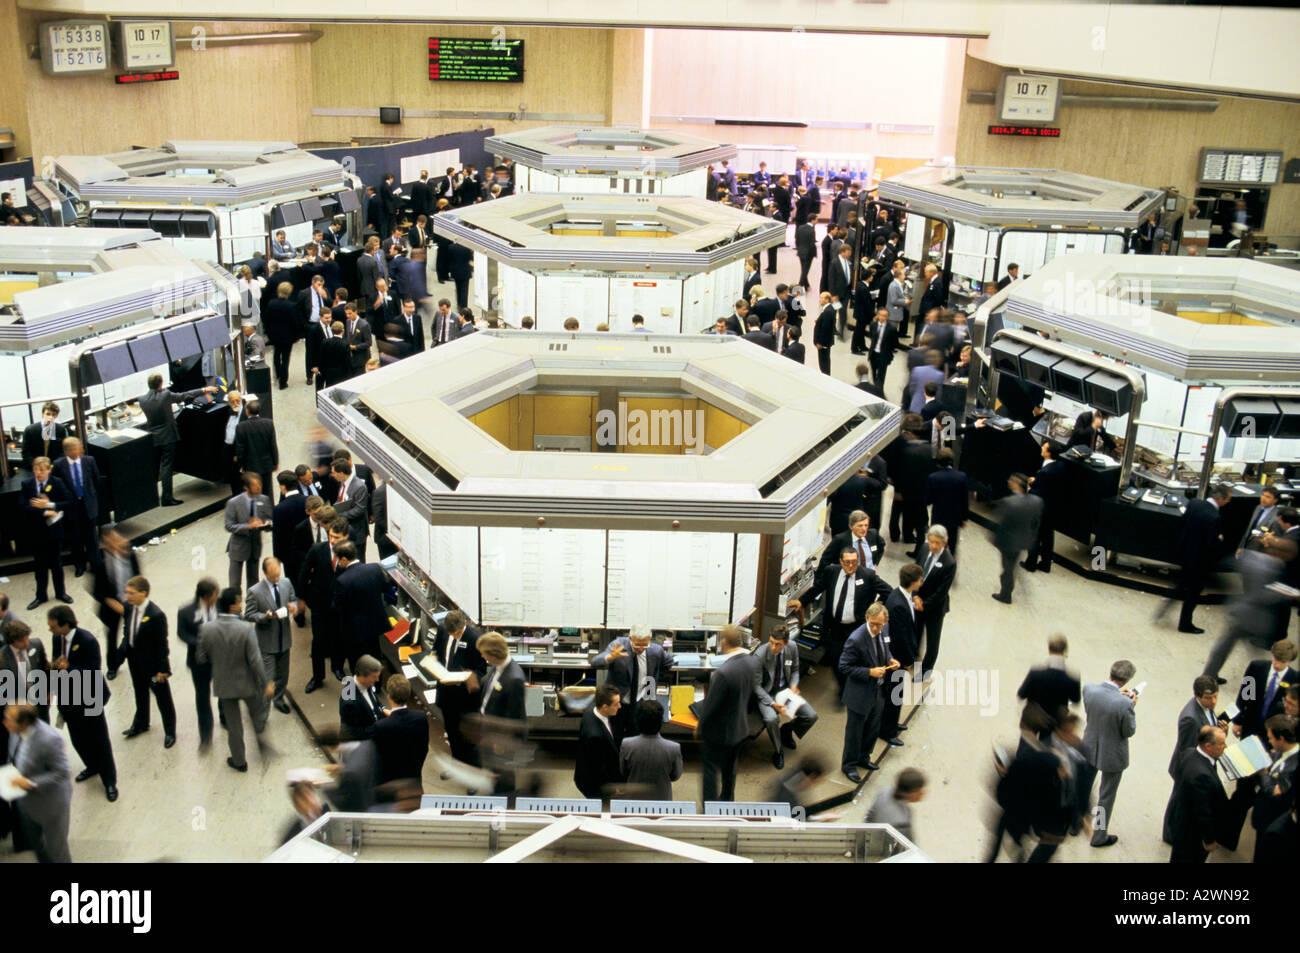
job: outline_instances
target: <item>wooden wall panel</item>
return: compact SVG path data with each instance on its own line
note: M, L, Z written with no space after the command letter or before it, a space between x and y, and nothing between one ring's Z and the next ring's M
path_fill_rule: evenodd
M1001 67L967 56L956 155L958 163L971 165L1057 168L1150 187L1176 186L1190 197L1197 185L1197 162L1202 146L1282 150L1287 158L1300 154L1300 105L1213 95L1221 104L1211 113L1063 106L1060 116L1060 139L1020 139L988 135L987 127L994 122L994 105L966 103L967 90L994 90L1002 72ZM1273 187L1263 231L1276 235L1300 235L1300 184L1283 184ZM1179 98L1177 94L1124 85L1066 81L1062 92L1069 94Z

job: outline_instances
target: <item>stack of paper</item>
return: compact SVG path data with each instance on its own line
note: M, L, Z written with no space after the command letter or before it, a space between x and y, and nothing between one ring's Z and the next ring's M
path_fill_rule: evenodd
M1251 735L1227 749L1220 760L1224 767L1225 772L1231 779L1241 779L1268 768L1271 763L1271 759L1257 736Z

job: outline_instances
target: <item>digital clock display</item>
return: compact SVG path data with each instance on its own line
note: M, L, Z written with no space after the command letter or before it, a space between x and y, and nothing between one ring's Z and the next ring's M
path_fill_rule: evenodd
M1007 73L1003 76L997 97L997 118L1000 123L1021 125L1054 123L1057 118L1061 91L1059 78Z
M41 24L40 43L42 63L46 71L55 75L71 75L106 71L109 67L108 25L102 21L58 21Z
M126 70L166 68L174 63L174 47L171 23L167 21L128 21L120 24L118 38L118 50L121 67Z

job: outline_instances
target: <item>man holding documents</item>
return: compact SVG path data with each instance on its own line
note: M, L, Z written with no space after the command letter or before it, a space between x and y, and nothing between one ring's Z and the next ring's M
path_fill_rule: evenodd
M301 613L301 605L297 599L293 585L283 574L280 561L273 557L268 557L262 561L263 579L249 589L243 618L254 623L266 677L274 682L273 704L278 711L288 714L290 710L284 695L289 672L289 659L292 642L291 618Z
M799 688L800 674L799 648L789 639L787 627L780 623L770 631L767 643L757 649L753 655L758 667L758 679L753 698L774 748L773 765L779 770L784 768L783 748L796 749L795 737L802 738L818 720L818 714L802 695ZM783 725L778 725L782 716L792 719Z
M439 624L432 651L439 664L451 673L476 673L480 678L486 673L487 665L475 646L482 633L476 628L469 625L466 616L458 610L451 610ZM473 764L473 748L463 740L459 727L462 717L473 709L473 704L477 699L467 689L465 682L451 683L441 680L437 692L437 703L443 717L443 722L452 756L458 760Z
M14 805L16 815L40 863L71 862L67 838L72 787L64 742L59 732L37 717L36 709L31 704L11 704L5 707L4 725L8 733L8 762L17 774L5 780L19 790L19 796Z
M1132 661L1118 660L1111 667L1108 681L1084 686L1082 691L1086 717L1086 727L1083 742L1084 753L1090 765L1099 772L1101 778L1091 846L1106 847L1117 843L1118 837L1108 832L1118 788L1123 772L1129 765L1129 740L1136 732L1135 706L1139 692L1125 688L1136 672Z

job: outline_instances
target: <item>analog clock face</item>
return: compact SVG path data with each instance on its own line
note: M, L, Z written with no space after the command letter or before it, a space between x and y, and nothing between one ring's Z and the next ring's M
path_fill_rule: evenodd
M1011 73L1004 75L999 98L999 121L1007 123L1051 123L1056 121L1060 94L1060 79L1053 77L1030 76Z
M98 72L107 70L109 66L108 57L109 48L107 23L99 21L64 21L42 24L41 43L42 60L47 71L55 75Z

